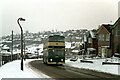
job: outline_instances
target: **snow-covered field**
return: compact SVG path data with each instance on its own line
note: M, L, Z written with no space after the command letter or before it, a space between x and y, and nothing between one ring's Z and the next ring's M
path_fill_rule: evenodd
M70 59L66 60L66 65L68 65L74 67L86 69L95 70L101 72L109 73L117 75L120 75L120 65L112 65L108 64L102 65L103 64L101 63L106 61L106 59L88 59L88 61L93 61L93 63L90 63L80 62L81 59L79 59L76 61L70 61ZM108 62L117 63L119 62L120 64L120 60L116 58L112 58L114 59L108 59Z
M15 60L17 61L10 62L6 64L1 67L0 68L0 79L5 78L48 78L50 77L40 72L39 71L39 75L38 73L36 70L32 70L28 65L28 62L33 61L33 60L34 59L30 60L31 59L24 61L24 71L21 71L20 68L20 64L21 60Z

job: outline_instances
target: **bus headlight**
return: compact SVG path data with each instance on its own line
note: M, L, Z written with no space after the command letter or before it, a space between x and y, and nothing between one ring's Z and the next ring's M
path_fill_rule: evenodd
M63 59L60 60L63 61Z
M52 61L52 59L49 60Z

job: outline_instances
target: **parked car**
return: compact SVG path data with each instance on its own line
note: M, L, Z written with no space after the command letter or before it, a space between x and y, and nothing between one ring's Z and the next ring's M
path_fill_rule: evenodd
M26 57L27 59L31 59L38 58L38 55L36 54L30 53L26 53Z

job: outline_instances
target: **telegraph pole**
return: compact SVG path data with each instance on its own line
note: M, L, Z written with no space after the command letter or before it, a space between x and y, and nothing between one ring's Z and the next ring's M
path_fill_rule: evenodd
M25 41L25 36L24 38L24 60L26 60L26 56L25 49L26 48Z
M11 62L13 59L13 29L12 31L12 42L11 53Z

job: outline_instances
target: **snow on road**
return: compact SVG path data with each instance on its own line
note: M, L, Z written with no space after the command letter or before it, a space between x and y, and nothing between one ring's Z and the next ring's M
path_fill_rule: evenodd
M37 74L37 72L33 70L28 66L28 62L33 61L33 59L29 59L29 60L24 61L24 71L21 71L20 68L21 64L20 66L21 60L16 60L12 62L10 62L6 64L1 67L0 68L0 79L5 78L50 78L48 76L44 74L39 72L41 74Z

